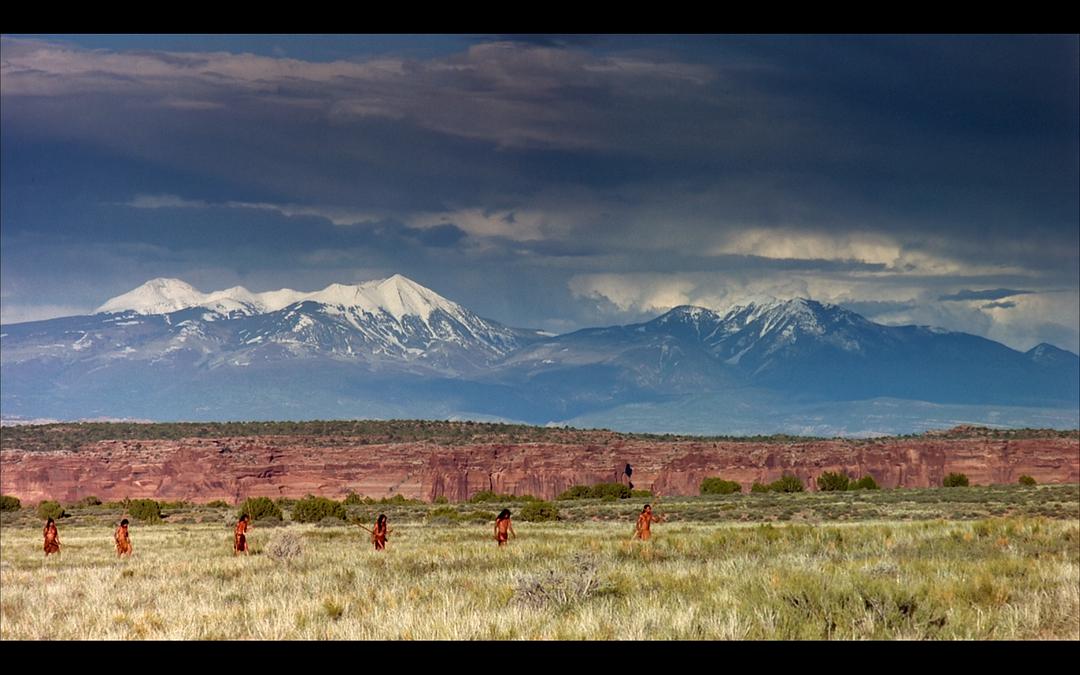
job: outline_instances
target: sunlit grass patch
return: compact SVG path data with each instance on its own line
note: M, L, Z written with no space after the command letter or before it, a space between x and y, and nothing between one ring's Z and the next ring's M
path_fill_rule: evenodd
M630 541L637 504L596 506L621 515L614 521L582 519L545 523L514 523L519 536L501 549L493 541L490 522L439 524L423 517L390 519L395 530L385 551L374 551L367 533L352 525L292 525L251 531L253 557L233 556L228 522L165 524L132 529L135 556L118 561L111 543L112 527L91 523L63 527L64 554L43 559L39 523L4 523L0 559L0 639L1021 639L1080 639L1080 521L1029 516L964 520L930 519L829 523L802 518L824 495L792 495L801 501L794 522L673 519L657 525L651 542ZM284 559L269 553L285 536L300 543L303 554ZM746 496L732 495L712 504L737 504ZM696 498L686 503L707 511L711 502ZM859 509L879 497L860 494ZM757 503L768 510L772 495Z

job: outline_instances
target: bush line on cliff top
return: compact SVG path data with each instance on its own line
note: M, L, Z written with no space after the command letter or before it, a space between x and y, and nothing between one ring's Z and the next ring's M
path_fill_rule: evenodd
M62 423L42 425L6 426L0 436L0 449L33 451L74 450L86 444L109 440L175 440L191 438L225 438L251 436L299 436L318 437L322 445L384 444L410 442L434 442L447 445L481 443L516 443L595 444L617 439L711 442L787 443L818 441L823 438L782 434L766 436L697 436L666 434L621 433L603 429L585 430L568 427L551 427L459 421L392 420L388 421L353 420L349 421L255 422L111 423ZM985 437L1007 439L1056 437L1069 438L1077 436L1078 430L1021 429L1005 430L964 426L950 430L870 439L840 439L855 445L876 444L896 439Z

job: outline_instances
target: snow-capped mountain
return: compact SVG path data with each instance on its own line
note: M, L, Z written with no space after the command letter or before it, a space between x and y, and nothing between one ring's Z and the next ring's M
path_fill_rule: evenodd
M250 315L274 312L300 302L309 301L348 310L357 315L385 313L399 321L408 316L417 316L426 321L432 313L439 310L460 320L470 313L459 305L399 274L386 278L356 285L332 284L319 291L304 292L287 289L255 293L239 286L204 294L180 279L155 278L126 293L110 299L96 309L95 313L134 312L140 314L165 314L188 308L201 307L227 314L234 312Z
M833 429L855 402L889 401L858 409L905 410L890 432L918 429L918 420L947 404L952 411L978 408L984 420L1009 419L1040 426L1039 420L1080 418L1080 356L1043 343L1024 354L981 337L926 327L880 325L842 307L801 299L748 304L721 312L683 305L644 323L586 329L559 336L505 326L477 314L400 275L355 285L335 284L321 290L252 292L240 287L205 293L177 279L156 279L103 303L96 314L4 326L0 332L0 411L6 417L188 419L272 419L377 417L496 418L542 423L572 420L630 428L640 416L670 420L664 429L722 433L731 429L767 431L770 421L797 409L813 419L799 430ZM738 426L738 420L751 420L759 426Z
M1070 404L1080 399L1080 356L1048 346L1025 354L985 338L923 326L883 326L842 307L801 299L735 306L722 315L705 308L681 306L642 324L589 329L535 342L511 354L499 364L505 380L524 378L540 382L578 381L586 376L613 378L609 391L636 386L667 395L693 390L718 391L740 386L762 387L798 398L821 397L832 400L858 400L881 396L927 401L1039 405L1049 401ZM1040 365L1047 362L1057 363L1056 369Z
M319 291L301 292L288 289L256 293L240 287L205 293L178 279L155 279L102 304L95 315L5 327L3 362L8 364L43 358L67 362L122 359L154 362L181 359L209 368L227 364L239 366L282 359L323 357L383 367L408 365L454 375L481 367L538 337L536 332L510 328L481 317L405 277L397 274L389 278L356 285L333 284Z

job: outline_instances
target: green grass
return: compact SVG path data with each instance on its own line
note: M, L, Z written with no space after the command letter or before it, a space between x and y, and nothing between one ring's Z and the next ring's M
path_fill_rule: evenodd
M1041 485L1032 487L1015 485L976 486L960 489L933 488L838 492L776 493L739 493L728 495L610 500L590 499L557 501L561 522L633 521L645 502L651 502L669 521L731 523L785 520L816 523L890 520L907 521L932 520L968 520L1008 516L1028 516L1080 520L1080 485ZM414 503L359 504L345 507L348 519L371 524L379 513L386 513L392 522L451 524L490 520L505 505L517 515L523 503L462 503L434 504ZM194 504L184 504L162 509L162 519L171 524L234 523L238 506L217 508ZM114 526L124 514L123 504L88 506L62 505L68 515L60 521L61 526L95 524ZM31 507L0 514L0 524L30 526L40 521ZM287 523L291 507L284 507Z

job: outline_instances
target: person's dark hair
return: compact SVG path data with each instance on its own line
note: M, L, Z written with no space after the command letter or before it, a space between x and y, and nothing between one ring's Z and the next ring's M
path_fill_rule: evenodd
M500 521L508 518L512 515L509 509L503 509L500 513L496 519Z
M122 519L122 520L120 523L121 526L127 526L129 523L128 519L124 518L126 519Z
M377 518L376 525L379 526L383 525L386 522L387 518L385 514L380 514Z
M249 521L250 519L249 514L245 513L241 516L240 520L243 521Z
M642 510L643 514L645 511L646 510L651 508L651 504L645 504L645 505Z
M52 517L48 517L46 525L53 524L55 524L55 522L53 518Z

